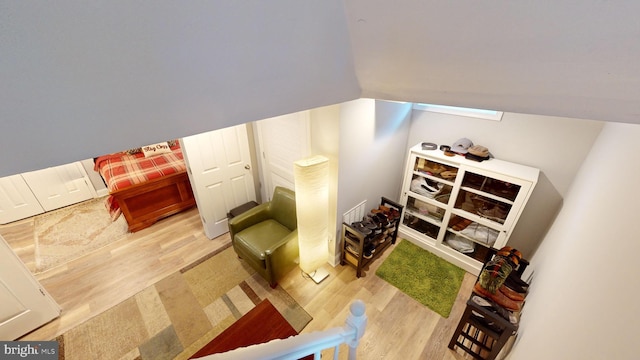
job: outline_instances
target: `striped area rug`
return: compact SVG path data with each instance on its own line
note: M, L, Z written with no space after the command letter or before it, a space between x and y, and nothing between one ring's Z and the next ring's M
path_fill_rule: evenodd
M313 318L280 287L272 289L265 280L238 259L233 248L229 247L169 276L105 312L70 330L56 339L60 345L60 359L68 360L94 358L99 359L186 359L236 321L263 300L268 299L296 331L300 332Z

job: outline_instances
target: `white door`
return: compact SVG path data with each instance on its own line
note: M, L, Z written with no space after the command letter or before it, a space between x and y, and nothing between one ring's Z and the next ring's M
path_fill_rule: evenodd
M93 193L90 186L90 182L83 167L79 162L63 165L21 174L46 212L93 198Z
M251 201L256 201L255 188L246 125L236 126L187 137L181 140L190 180L207 238L212 239L228 231L227 214L231 209Z
M293 162L310 156L310 116L308 111L304 111L263 120L256 122L261 154L260 158L262 171L262 180L265 186L262 195L264 201L270 201L275 186L281 186L294 190Z
M0 178L0 224L4 224L33 216L44 212L44 210L21 175L11 176Z
M0 235L0 274L0 323L0 341L14 340L54 319L60 315L60 308L48 293L44 290L22 262Z

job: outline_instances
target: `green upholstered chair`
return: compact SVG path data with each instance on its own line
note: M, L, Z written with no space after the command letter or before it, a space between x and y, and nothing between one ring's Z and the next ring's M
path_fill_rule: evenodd
M282 187L276 187L271 201L257 206L229 220L230 235L233 247L238 256L253 268L268 281L272 288L277 287L277 281L297 264L299 256L295 192Z

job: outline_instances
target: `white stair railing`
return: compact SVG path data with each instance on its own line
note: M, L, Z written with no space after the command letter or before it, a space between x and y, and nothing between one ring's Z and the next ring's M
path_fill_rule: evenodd
M203 360L227 360L231 359L254 360L278 360L299 359L313 354L315 360L320 360L322 350L334 348L334 360L338 359L340 344L346 343L349 349L348 360L355 360L357 347L366 327L367 320L364 302L357 300L350 305L350 313L347 318L344 327L309 333L301 334L284 339L273 340L266 343L243 347L228 352L209 355L199 358Z

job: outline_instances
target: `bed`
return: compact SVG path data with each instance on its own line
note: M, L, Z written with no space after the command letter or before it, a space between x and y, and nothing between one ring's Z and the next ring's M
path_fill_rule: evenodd
M105 201L111 217L114 222L120 215L124 216L128 224L129 231L135 232L150 226L161 219L188 209L194 207L196 203L186 170L186 166L180 145L178 141L171 141L98 157L94 160L95 164L94 170L100 173L109 191L109 195Z

